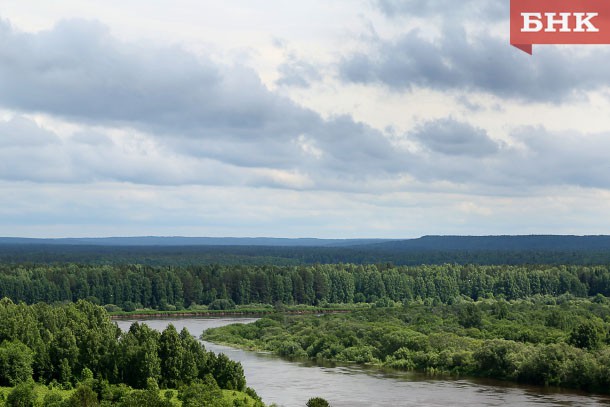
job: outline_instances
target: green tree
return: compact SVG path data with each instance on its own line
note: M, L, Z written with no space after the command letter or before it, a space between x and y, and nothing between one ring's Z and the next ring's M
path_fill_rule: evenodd
M515 376L517 368L515 358L515 354L518 350L518 346L515 342L497 339L486 341L474 352L473 356L477 364L477 371L486 376L498 378L509 378Z
M181 390L178 397L182 402L182 407L230 407L229 403L224 398L221 390L215 380L211 375L206 375L202 381L193 383Z
M23 382L15 386L11 391L7 397L6 404L9 407L34 407L36 402L36 396L34 388L34 383L31 381L27 382Z
M98 397L97 393L87 384L81 383L67 401L67 407L99 407Z
M132 324L129 330L121 339L120 346L121 352L122 380L126 383L136 388L144 388L149 378L159 380L161 371L161 361L159 357L159 333L149 327L145 324L136 323Z
M245 386L246 382L242 365L238 362L229 359L226 355L221 353L217 356L213 370L213 376L220 387L225 389L238 390L243 390Z
M120 406L123 407L171 407L172 405L169 399L162 399L159 393L159 388L156 381L150 377L147 381L146 389L142 390L136 390L132 391L121 401Z
M236 308L236 304L230 299L218 299L213 301L209 304L208 308L211 310L232 310Z
M329 402L324 399L320 397L313 397L315 398L310 398L307 402L306 407L330 407L330 406Z
M72 372L75 368L75 365L78 360L79 350L76 339L73 332L69 327L65 326L54 335L49 347L49 354L51 366L54 366L53 378L57 379L62 383L67 383L71 381L72 377Z
M159 354L161 365L161 370L163 373L161 377L161 383L162 387L171 388L177 388L182 382L182 364L184 356L184 350L182 346L182 342L178 333L173 325L169 324L167 328L162 333L159 340Z
M56 391L51 391L46 394L43 400L43 407L63 407L64 403L64 401L61 395Z
M463 327L468 328L480 328L482 323L482 312L476 304L472 303L468 303L460 309L458 317L459 322Z
M17 384L28 380L32 378L33 371L32 367L33 357L32 351L24 344L17 340L15 341L4 341L0 347L0 384L13 386Z
M602 342L602 331L598 327L598 326L591 321L584 321L577 326L571 333L568 342L574 346L585 349L593 350L599 348Z

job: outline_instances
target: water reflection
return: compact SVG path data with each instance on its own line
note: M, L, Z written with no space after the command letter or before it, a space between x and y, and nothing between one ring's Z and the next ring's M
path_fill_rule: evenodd
M382 371L355 366L321 366L311 363L286 361L266 353L249 352L205 342L207 350L225 353L229 358L242 362L249 387L253 387L267 404L275 403L279 406L290 407L303 407L309 398L317 396L329 400L334 407L379 407L383 406L428 407L466 406L470 407L513 406L610 406L609 398L501 383L487 380L433 379L423 375L406 372ZM142 320L152 328L162 331L170 322L180 331L184 326L197 337L206 329L236 323L252 323L256 318L178 318ZM135 320L122 320L117 322L120 328L126 330Z

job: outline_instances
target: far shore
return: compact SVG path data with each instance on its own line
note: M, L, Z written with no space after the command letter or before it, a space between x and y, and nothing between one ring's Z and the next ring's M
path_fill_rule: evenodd
M229 316L233 317L240 316L262 316L279 312L275 310L268 310L254 309L252 310L220 310L198 311L141 311L114 313L109 314L111 319L123 319L158 318L193 317L220 317ZM334 309L330 308L328 309L294 310L287 310L281 311L281 313L294 315L305 314L319 314L342 313L347 313L353 311L353 309Z

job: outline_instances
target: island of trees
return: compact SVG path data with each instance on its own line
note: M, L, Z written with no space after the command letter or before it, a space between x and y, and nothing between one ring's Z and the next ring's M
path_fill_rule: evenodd
M420 371L435 375L478 376L538 385L566 387L602 393L610 393L610 301L601 294L591 299L566 294L556 297L539 295L530 298L509 301L493 298L474 301L469 298L459 298L446 303L428 299L399 304L388 302L378 302L369 309L350 313L315 316L292 316L280 314L263 318L252 324L227 326L206 331L204 339L244 348L270 351L286 358L357 363L404 370Z

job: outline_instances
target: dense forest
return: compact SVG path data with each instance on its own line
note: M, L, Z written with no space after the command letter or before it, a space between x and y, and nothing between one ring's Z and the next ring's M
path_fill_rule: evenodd
M0 404L23 405L8 398L35 393L33 382L53 393L46 402L38 398L37 405L58 406L86 405L74 398L90 399L99 404L131 406L263 405L253 390L246 388L242 367L224 356L210 353L186 331L178 332L171 326L160 334L139 323L123 334L108 319L107 311L228 309L241 305L283 310L283 305L330 307L337 303L353 311L348 314L294 318L280 313L250 325L220 328L208 333L207 339L250 348L265 349L285 357L361 363L430 373L489 377L536 384L577 388L589 391L608 392L610 381L610 263L598 264L599 247L594 245L571 253L569 245L554 253L542 241L532 252L497 250L503 239L472 253L462 240L448 240L443 251L427 251L415 245L404 263L388 261L368 263L385 250L401 255L399 241L364 245L381 251L352 247L179 247L127 247L54 245L54 250L34 244L0 249L0 301ZM342 258L357 258L354 263L330 262ZM418 259L432 260L426 265L410 265ZM144 259L139 265L125 261L132 258ZM548 265L531 260L550 257ZM454 263L440 261L454 256ZM13 386L8 394L1 386Z
M48 239L22 239L0 238L0 262L7 263L37 262L42 263L121 264L140 264L152 266L181 266L211 264L234 265L286 265L350 263L365 264L391 263L400 265L443 264L447 263L493 265L515 265L538 264L567 265L597 265L610 263L610 236L427 236L416 239L386 241L360 240L280 239L255 239L169 238Z
M474 300L489 297L502 297L508 300L527 298L536 295L556 296L566 293L580 297L600 295L610 296L610 268L606 266L490 266L465 265L409 266L343 264L304 266L227 266L211 265L180 267L156 267L136 265L88 265L66 264L57 265L1 264L0 269L0 296L32 304L43 301L49 303L85 299L98 304L113 304L129 311L142 307L169 310L182 309L191 305L208 304L221 299L237 304L275 303L321 305L328 303L340 303L423 300L449 303L465 296Z
M252 324L227 326L206 331L203 338L251 349L262 349L290 358L362 363L390 367L395 369L424 371L433 374L446 374L487 377L531 384L567 387L605 393L610 392L610 300L600 295L592 299L578 299L565 295L560 297L536 296L529 299L512 301L485 299L477 302L462 300L449 304L425 304L420 300L397 306L377 306L369 310L343 314L316 316L293 316L279 315L263 318Z
M179 389L178 396L184 405L228 406L221 389L236 391L248 390L243 394L246 399L232 405L261 405L252 389L247 389L241 365L228 359L225 355L207 352L202 344L185 329L180 332L170 325L162 332L155 331L142 324L134 323L128 332L121 332L109 318L105 310L86 301L54 306L42 303L34 305L16 304L4 297L0 302L0 386L15 386L6 399L6 405L30 407L35 396L34 382L46 389L57 389L53 397L44 401L44 406L95 406L101 403L105 405L167 407L174 405L169 399L160 399L159 389ZM64 401L59 390L67 391L75 388ZM204 403L197 402L198 398L208 400Z

